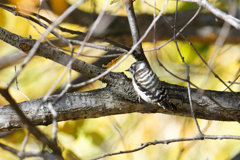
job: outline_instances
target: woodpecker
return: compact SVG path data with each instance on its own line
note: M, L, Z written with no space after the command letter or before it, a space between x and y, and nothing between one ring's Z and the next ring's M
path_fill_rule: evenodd
M146 63L142 61L138 61L134 63L133 63L130 68L125 70L130 72L132 77L132 81L134 88L136 92L142 99L148 103L155 104L157 104L165 109L170 110L176 110L176 107L170 100L163 85L160 83L162 83L156 75Z

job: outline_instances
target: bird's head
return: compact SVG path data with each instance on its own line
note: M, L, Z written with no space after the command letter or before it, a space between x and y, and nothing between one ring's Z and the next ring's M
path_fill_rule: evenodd
M141 61L136 61L138 62L133 63L129 69L125 71L128 71L132 74L130 75L134 75L136 72L137 71L143 68L148 68L147 64L145 62Z

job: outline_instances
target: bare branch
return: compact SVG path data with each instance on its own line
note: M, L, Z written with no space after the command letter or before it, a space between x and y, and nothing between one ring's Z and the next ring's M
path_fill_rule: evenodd
M215 78L219 79L220 82L224 85L231 91L232 95L234 95L240 102L240 97L225 83L213 70L203 58L199 53L192 43L189 41L188 42L191 47L192 47L195 52L199 57L202 61L209 69L215 77Z
M1 143L0 142L0 147L3 149L8 151L20 158L22 159L30 157L42 157L46 159L47 160L64 159L61 156L51 153L48 151L39 151L23 152L21 150L21 152L14 149L8 146Z
M180 0L186 2L190 2L197 3L198 5L203 7L210 11L212 13L219 18L223 19L226 23L227 22L234 27L239 30L240 28L240 20L222 11L214 6L209 2L206 0Z
M57 121L62 121L78 119L94 118L112 115L137 112L142 113L160 113L183 116L192 117L191 114L187 92L187 88L175 85L165 83L164 86L168 92L169 96L174 104L178 108L174 112L165 110L155 105L143 104L138 102L138 97L134 92L134 90L130 91L132 86L131 83L125 83L119 88L123 88L120 91L125 93L129 99L134 99L136 100L131 102L123 98L119 95L112 92L116 89L113 85L103 89L80 93L69 93L65 95L53 106L58 115ZM191 89L193 107L196 118L200 118L210 120L230 121L234 121L231 115L236 117L240 117L240 102L236 99L228 92L221 92L206 90L205 93L212 97L226 109L231 114L228 114L216 104L212 100L195 89ZM0 131L4 132L12 129L23 128L22 123L17 114L14 113L10 106L0 107ZM46 103L40 108L38 113L31 122L36 125L47 125L52 124L53 119L50 111L46 104L55 100L56 96L50 96ZM23 102L19 104L19 107L28 118L32 118L37 108L42 101L42 99L37 99L29 102ZM239 95L240 93L235 93Z
M28 131L22 143L22 150L20 151L24 152L25 150L26 145L28 141L30 133Z
M211 44L214 43L220 31L224 21L220 19L216 22L216 16L211 13L205 12L201 12L199 16L195 18L194 22L188 26L188 29L183 31L183 34L189 38L193 42L199 42L207 44ZM119 16L108 15L111 19L115 19L114 20L105 32L100 35L105 36L111 38L115 40L116 39L120 41L125 43L130 46L132 43L131 31L128 25L127 27L128 22L127 17ZM169 40L172 36L172 30L169 26L169 23L165 21L165 17L171 24L175 14L169 13L164 14L164 19L160 19L157 23L158 28L156 31L156 40ZM84 21L84 19L94 19L95 15L92 13L85 12L81 10L75 10L73 14L68 17L65 21L87 27L91 25L93 21ZM147 28L151 22L153 16L149 14L143 13L139 13L137 16L137 20L140 32L140 34L144 33ZM191 16L197 10L193 9L185 10L179 11L179 18L182 21L178 21L178 25L177 28L180 28L187 23L188 20ZM226 43L237 44L240 42L240 34L238 30L234 28L231 28L231 32L226 40ZM146 42L152 42L153 30L151 30L148 35L144 40ZM77 37L80 41L81 40L80 36ZM177 38L182 40L181 36ZM77 17L81 16L81 18Z
M203 135L200 128L195 116L195 114L193 110L193 107L191 94L190 83L190 79L189 72L190 68L185 61L184 58L181 53L177 43L176 36L176 27L177 15L178 11L177 13L178 5L178 0L176 2L176 8L174 22L174 30L173 34L174 38L174 41L176 45L176 47L180 57L181 57L182 61L184 64L186 68L187 75L186 80L187 78L188 90L188 94L190 106L191 112L191 114L193 118L197 128L199 135L200 136L202 136ZM199 9L196 13L194 17L200 12L201 8L200 6ZM194 18L190 19L193 20L193 19ZM190 20L189 23L191 22Z
M50 46L46 43L41 43L38 50L37 50L35 55L41 56L49 59L63 65L64 66L66 66L69 61L71 60L71 56L54 48ZM13 46L21 50L25 49L21 46L24 44L28 50L25 50L25 53L28 53L32 47L36 42L36 40L21 37L21 36L12 33L0 27L0 39ZM98 75L98 73L104 72L105 70L84 62L78 59L73 62L72 69L78 72L86 75L89 77L94 77ZM103 82L107 82L111 81L111 77L106 76L101 79Z
M73 44L83 45L83 44L87 47L89 47L102 50L107 51L111 51L122 52L122 53L129 52L125 49L123 49L119 47L117 47L103 46L94 44L85 42L86 43L77 40L73 40L69 39L69 43L70 42Z
M47 29L49 27L46 24L42 23L29 15L32 15L48 23L48 24L52 24L53 22L45 17L35 13L28 10L22 9L23 8L18 8L15 6L9 6L2 4L0 4L0 8L4 9L12 13L16 16L19 16L27 19ZM99 37L93 36L90 38L97 40L101 40L101 41L109 43L122 48L129 50L131 48L127 46L111 40L105 37ZM76 31L59 26L56 26L56 28L63 32L67 32L67 33L80 35L85 37L88 34L78 31ZM58 34L54 31L52 31L50 32L58 37L56 34Z
M17 104L7 90L0 89L0 92L10 104L10 105L0 107L0 132L9 131L21 128L27 128L29 131L22 144L22 151L18 151L12 148L0 143L0 147L12 153L20 158L39 156L45 159L63 159L61 151L57 144L57 122L62 121L79 119L94 118L112 115L132 113L134 112L143 113L161 113L180 116L193 117L197 127L199 135L195 137L190 137L148 142L135 149L106 154L93 159L97 159L113 155L129 153L137 151L152 145L161 144L167 144L175 142L193 141L208 139L235 139L240 140L240 136L224 135L203 135L200 129L196 118L200 118L210 120L233 121L239 121L240 117L240 92L234 93L213 71L200 55L188 39L181 33L197 16L203 6L216 13L223 15L219 9L219 11L206 0L199 1L195 0L200 6L194 16L188 21L184 21L184 26L176 35L176 15L174 25L171 25L170 20L166 20L170 27L174 27L174 34L173 38L181 58L187 69L187 78L182 80L188 83L187 87L178 86L165 83L164 88L168 90L168 94L172 102L178 109L173 111L163 109L156 105L148 104L142 101L139 102L137 96L129 79L122 73L113 73L112 69L116 68L125 58L131 54L138 60L147 61L143 51L141 43L147 36L151 36L150 31L154 26L154 33L157 34L156 26L169 0L165 0L162 9L156 17L156 11L152 22L146 24L148 29L145 29L141 38L133 6L133 0L124 0L133 40L133 47L130 48L121 44L115 42L117 47L111 47L92 44L87 42L101 18L107 5L105 5L89 31L88 34L80 33L85 36L84 41L67 40L55 32L55 28L64 29L58 26L60 22L83 2L83 0L78 0L75 4L70 7L53 23L44 17L34 13L26 13L26 11L18 11L13 8L0 5L0 8L4 8L17 15L18 14L46 28L47 28L38 41L21 37L15 34L11 33L0 27L0 39L29 54L12 80L9 86L14 82L21 71L28 63L34 55L42 56L65 66L65 70L59 78L54 83L45 97L30 101ZM229 88L232 93L228 92L207 91L192 89L190 88L190 84L197 86L190 82L189 67L179 49L176 38L177 34L182 35L183 39L186 39L202 60L217 78ZM121 59L107 70L100 68L77 59L77 56L80 55L84 46L105 50L125 53ZM52 33L67 44L71 46L73 42L80 45L77 55L73 58L73 47L71 52L71 56L50 45L41 42L48 33ZM64 94L70 88L82 86L93 82L99 80L108 85L105 88L87 92L83 92ZM24 152L28 137L31 132L39 141L43 142L43 150L39 152ZM69 71L67 84L60 95L49 96L60 81L67 70ZM89 77L91 79L72 86L71 79L71 71L72 69ZM49 139L33 125L48 125L53 123L52 132L53 141ZM154 49L156 54L156 42L157 36L154 34ZM46 146L52 149L54 153L45 152ZM227 18L231 19L237 23L240 23L238 19L228 16ZM39 21L45 20L46 25ZM211 6L204 6L209 3ZM75 33L69 30L64 31ZM164 28L160 27L159 31ZM237 98L233 97L233 93Z
M142 143L140 147L130 150L122 151L111 153L107 153L95 158L89 160L95 160L115 155L130 153L138 151L143 149L149 146L159 144L165 144L167 145L171 143L177 142L190 141L194 141L208 139L214 140L231 139L240 140L240 136L226 135L203 135L203 138L202 136L200 137L198 136L194 137L180 138L165 140L156 141L158 140L152 142Z
M22 61L22 60L28 55L21 51L15 51L17 52L13 52L12 54L1 57L0 58L0 70L6 68L10 66L18 63Z
M51 103L47 103L49 104L47 105L49 110L50 110L51 113L53 118L52 127L52 135L54 143L57 145L57 113L54 109L52 104Z
M8 90L6 90L0 89L0 92L3 97L9 102L12 108L16 113L17 116L20 121L19 124L24 125L25 125L30 132L38 139L43 143L47 145L57 154L61 156L61 151L59 147L57 146L50 140L39 130L32 124L19 107L18 105L12 98L8 92ZM19 118L20 116L20 120Z
M140 38L140 34L137 22L136 17L133 6L133 1L131 0L124 0L124 2L126 10L129 23L130 28L131 30L133 41L133 45L134 45L138 42ZM146 56L145 58L141 43L136 47L137 54L136 52L136 55L134 55L137 60L146 61Z

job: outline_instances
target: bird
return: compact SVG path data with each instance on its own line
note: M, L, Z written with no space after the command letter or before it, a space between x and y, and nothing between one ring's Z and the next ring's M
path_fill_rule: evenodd
M142 99L148 103L154 104L158 104L160 106L164 109L169 110L176 110L176 106L172 103L168 96L166 91L162 83L150 67L150 66L143 61L138 61L134 63L133 63L128 70L131 74L133 86L136 92Z

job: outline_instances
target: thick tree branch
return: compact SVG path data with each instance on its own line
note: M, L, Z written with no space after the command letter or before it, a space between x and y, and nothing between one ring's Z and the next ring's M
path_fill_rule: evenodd
M128 83L131 81L122 73L118 73L110 72L110 73L98 79L105 83L108 83L109 86L115 86L114 90L111 91L117 95L121 95L122 97L131 101L137 101L136 94L134 91L133 87L129 88L128 88L123 84ZM25 38L22 37L12 33L0 27L0 39L13 46L25 52L26 54L29 51L36 41L36 40ZM47 58L64 66L66 66L69 61L71 60L71 56L50 46L46 43L41 43L38 49L35 54L42 57ZM106 71L103 69L98 67L91 64L85 63L85 62L78 59L77 59L73 62L72 67L72 69L89 77L90 78L91 78L95 77ZM128 91L132 91L131 92L133 96L131 96L127 95Z
M9 44L27 53L35 43L36 41L37 40L25 38L10 32L0 27L0 39ZM50 46L46 43L41 43L38 50L37 50L35 55L37 55L46 58L63 65L65 67L70 60L71 56ZM78 59L77 59L73 62L72 67L72 69L78 72L88 76L90 78L96 77L97 76L105 71L104 69L95 66L84 62ZM118 75L114 73L111 73L99 79L103 82L106 83L112 83L114 80L113 76L114 77Z
M84 93L69 94L61 99L55 107L56 110L59 116L57 121L61 121L71 119L92 118L116 114L120 114L136 112L145 113L157 113L157 112L191 117L190 113L186 88L172 85L168 85L167 89L171 98L178 109L175 113L168 111L164 111L156 106L148 106L132 103L133 102L137 102L138 97L132 87L131 82L123 73L110 73L102 78L101 80L108 83L108 87L106 89ZM197 118L216 120L222 120L226 121L233 120L230 115L226 115L220 108L206 97L202 97L192 89L193 95L192 93L193 98L194 110ZM38 55L52 60L63 65L67 64L71 57L67 54L53 48L47 44L42 43L36 53ZM226 92L222 92L208 91L207 93L225 107L226 107L228 111L237 117L239 117L238 107L239 103L231 97L230 93ZM20 49L23 49L21 43L31 47L35 42L35 40L25 38L11 33L1 28L0 29L0 39ZM73 64L73 69L90 77L94 77L101 73L106 71L95 66L84 62L80 60L76 60ZM2 131L6 131L12 128L18 128L22 127L17 118L10 118L4 117L12 113L7 109L10 107L2 107L3 111L2 112L4 118L1 125L2 127ZM46 125L52 123L51 114L47 111L45 114L44 110L38 114L38 118L36 117L33 123L38 125L42 124ZM40 105L41 99L29 102L25 102L20 105L24 107L24 111L30 118L29 111L35 113L33 110L34 106ZM77 95L78 98L81 94L81 99L77 102L70 99ZM102 97L104 95L107 97Z
M27 54L35 43L37 41L33 39L24 38L20 36L10 32L0 27L0 39L13 46L25 52ZM41 43L41 44L35 54L36 55L50 59L53 61L63 65L65 67L70 60L71 56L54 48L50 46L46 43ZM90 77L94 77L101 73L105 71L105 70L100 68L84 62L80 60L75 60L77 61L73 62L72 69L78 72L89 76ZM108 76L102 78L103 83L104 82L108 82L112 79Z
M190 117L192 117L191 111L189 105L194 112L196 117L209 120L234 121L238 121L240 117L239 107L240 101L237 100L228 92L206 91L191 89L188 83L188 88L165 83L164 87L168 92L168 94L177 109L173 111L165 110L158 106L145 103L146 102L139 102L130 80L122 73L105 72L105 70L77 59L73 64L69 65L73 57L50 46L46 43L40 43L41 38L36 44L36 40L24 38L0 28L0 39L27 53L31 56L36 55L41 56L68 67L70 66L69 71L72 69L96 80L100 74L105 73L99 80L108 84L105 88L92 91L66 94L60 97L55 95L45 99L41 98L34 100L17 104L10 95L7 90L0 89L0 93L6 98L10 105L0 107L0 132L4 132L26 127L27 126L28 130L40 140L44 143L44 148L47 144L57 155L51 155L54 157L49 157L48 152L24 152L24 149L20 152L1 143L0 147L16 155L21 158L32 156L38 156L51 159L62 159L61 155L61 151L57 146L57 121L61 121L90 118L95 118L112 115L131 113L135 112L140 113L160 113ZM124 0L128 12L128 16L133 39L133 47L126 57L134 50L138 51L139 55L146 59L141 46L141 43L157 20L152 21L147 30L144 30L144 35L140 40L140 35L136 21L132 5L132 0ZM150 145L161 144L166 144L174 142L193 140L216 139L224 138L231 139L240 139L236 136L206 136L202 135L196 137L184 138L161 141L156 141L143 144L141 147L123 152L117 152L112 154L119 154L131 152L142 149ZM53 124L53 131L54 143L43 135L34 125L48 125ZM41 44L38 49L33 51L32 46ZM113 47L96 46L102 48L112 50ZM164 7L158 15L158 19L161 17ZM137 60L145 60L140 58L133 54ZM71 86L69 77L68 85ZM189 96L192 98L189 103ZM28 63L25 63L21 66L24 66ZM55 102L58 97L59 101ZM68 39L66 42L70 44ZM167 4L167 0L166 1L164 6ZM239 96L239 91L236 95ZM25 146L25 141L22 145ZM102 156L109 156L110 154ZM86 44L89 46L92 44ZM82 83L84 86L86 83ZM231 17L229 18L236 20ZM123 51L122 48L118 47Z
M109 74L101 78L102 81L108 83L108 87L104 89L90 92L69 94L65 96L54 106L59 116L58 121L73 119L92 118L116 114L120 114L136 112L145 113L165 113L191 117L188 101L187 92L187 88L173 85L167 85L166 87L173 102L177 106L178 110L176 112L166 111L156 106L136 104L138 98L133 88L129 79L127 79L125 75L121 73L109 73ZM214 120L232 121L234 119L228 114L227 116L216 104L206 97L203 97L192 88L192 92L194 109L197 118L209 119ZM0 39L27 53L29 51L36 41L31 39L24 38L0 28ZM35 54L52 60L65 66L70 60L71 56L52 47L45 43L42 43ZM238 108L239 102L232 98L229 92L224 92L206 91L207 94L211 96L221 104L232 114L236 117L239 117L239 110ZM10 115L14 116L14 112L6 106L1 108L0 114L3 114L1 124L1 131L6 131L12 128L21 128L22 126L17 115L12 119ZM77 59L73 64L72 69L84 74L91 78L103 73L105 70ZM32 123L38 125L42 124L47 125L52 123L52 116L46 107L43 107ZM40 99L22 103L19 105L23 108L24 114L31 118L31 113L35 113L33 107L37 108L41 101ZM49 99L53 100L54 96Z
M165 87L174 104L178 108L174 112L162 109L162 108L156 105L144 104L136 102L131 102L112 92L114 90L113 86L109 86L103 89L86 92L70 93L62 97L60 101L55 105L53 106L58 115L58 121L62 121L80 119L96 118L105 116L138 112L139 113L160 113L190 117L191 115L187 93L187 88L184 87L165 83ZM195 115L198 118L210 120L229 121L233 121L231 115L225 113L221 108L202 93L197 91L196 89L191 89L193 106ZM52 116L47 106L47 103L53 101L56 96L51 96L46 103L43 104L40 108L38 114L32 117L40 103L42 102L41 98L34 100L20 103L19 105L24 114L29 118L33 118L32 122L36 125L48 125L52 123ZM225 92L209 91L209 90L204 92L212 97L228 110L228 112L236 117L240 118L240 102L233 97L230 92ZM18 128L22 128L22 124L18 115L14 112L10 106L2 106L0 109L0 131L7 131ZM124 85L130 88L131 83L129 83ZM131 92L127 92L130 97L133 96ZM240 95L240 93L236 94Z

